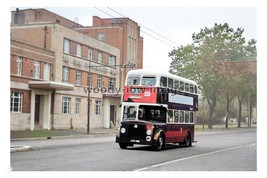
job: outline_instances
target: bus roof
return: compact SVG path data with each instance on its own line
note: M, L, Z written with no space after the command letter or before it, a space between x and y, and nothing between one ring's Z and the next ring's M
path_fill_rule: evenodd
M134 69L136 70L132 70L127 73L127 79L129 75L130 76L155 76L160 77L158 76L163 76L174 79L185 82L190 84L197 85L197 83L195 81L188 79L175 75L172 74L167 72L161 71L156 71L144 69Z

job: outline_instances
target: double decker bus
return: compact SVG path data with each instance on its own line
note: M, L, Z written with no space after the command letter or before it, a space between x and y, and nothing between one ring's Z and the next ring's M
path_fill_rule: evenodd
M158 72L141 69L128 71L127 75L122 98L122 104L121 115L122 119L120 127L116 136L116 141L119 145L121 149L125 149L129 146L134 146L134 144L151 145L157 150L161 150L165 148L166 144L171 143L178 143L187 146L191 146L194 141L194 122L197 116L198 104L198 98L197 83L191 80L167 73Z

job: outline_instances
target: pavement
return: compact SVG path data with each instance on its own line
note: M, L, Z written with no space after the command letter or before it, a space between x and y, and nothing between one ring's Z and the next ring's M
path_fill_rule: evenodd
M11 131L10 135L11 139L11 143L10 150L12 152L24 151L31 150L31 146L23 145L12 145L12 141L25 140L31 140L52 139L68 138L73 137L96 137L112 135L116 135L118 129L116 128L109 128L111 129L103 128L97 128L95 129L90 129L88 134L86 129L66 129L46 130L36 130L32 131L28 130L22 131Z
M41 130L37 130L29 131L31 130L15 131L11 131L11 141L14 140L22 140L41 139L48 139L53 138L68 137L87 136L106 135L113 135L117 133L117 128L109 128L111 129L103 128L98 128L94 129L90 129L88 135L86 129L63 129L47 130L43 129Z

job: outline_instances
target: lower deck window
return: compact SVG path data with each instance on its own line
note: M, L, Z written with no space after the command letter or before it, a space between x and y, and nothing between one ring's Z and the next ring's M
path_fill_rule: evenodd
M168 123L194 123L194 112L190 111L176 110L168 110L168 120L167 118Z
M193 111L175 110L171 110L173 109L168 110L164 107L160 106L147 105L143 105L135 106L127 105L123 107L123 120L134 120L136 119L141 120L145 120L151 122L175 123L179 123L183 124L183 123L187 124L191 123L190 124L194 123L194 113Z

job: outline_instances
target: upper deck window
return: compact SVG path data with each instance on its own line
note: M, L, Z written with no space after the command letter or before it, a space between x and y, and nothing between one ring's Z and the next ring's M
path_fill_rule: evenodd
M129 76L127 80L127 85L140 85L140 77L138 76Z
M194 93L194 85L190 84L190 93Z
M188 92L189 92L189 83L185 83L185 91Z
M174 80L174 87L175 89L179 89L179 81L178 80Z
M156 78L154 77L148 76L144 76L142 79L142 85L145 86L155 86L156 82Z
M167 87L167 77L161 77L160 80L160 86L165 87Z
M169 78L168 79L168 86L169 88L173 88L173 79Z
M180 91L184 91L184 82L180 81Z

